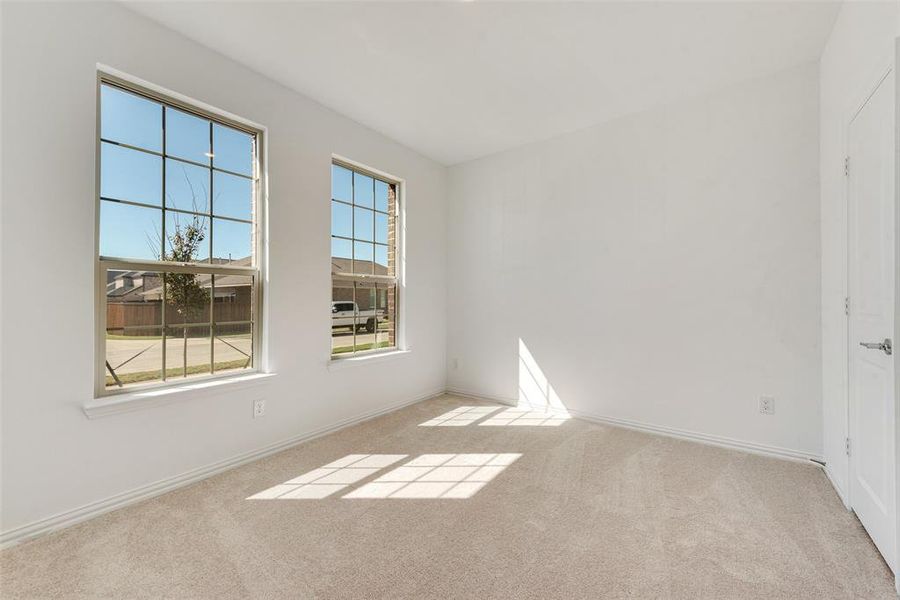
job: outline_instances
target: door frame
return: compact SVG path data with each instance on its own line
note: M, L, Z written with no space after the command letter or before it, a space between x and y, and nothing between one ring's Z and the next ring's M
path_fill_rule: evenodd
M894 159L895 201L894 229L895 233L895 271L900 271L900 36L895 41L894 71L895 93L894 101L895 105L894 142L895 155ZM900 352L894 352L895 383L895 494L896 502L900 507ZM895 278L894 340L900 340L900 273ZM896 521L896 547L900 556L900 513ZM895 575L895 589L900 595L900 575Z
M875 76L845 121L842 142L845 157L849 156L850 126L883 82L889 78L894 78L894 99L895 111L894 134L895 227L894 246L895 272L900 266L900 86L900 69L895 68L900 62L900 38L896 38L895 55L882 63L882 67L873 72ZM894 352L893 356L895 380L894 391L894 462L895 512L900 512L900 352ZM850 372L852 341L850 335L851 314L854 300L850 298L850 308L846 315L844 335L844 390L845 398L844 427L845 439L851 439L851 410L852 404ZM850 202L850 179L845 175L843 184L845 238L844 259L845 263L844 284L845 298L850 297L851 273L850 248L851 235ZM842 500L846 509L852 511L852 492L853 462L848 455L845 468L846 486ZM900 273L894 277L895 303L893 340L900 340ZM900 594L900 544L894 544L897 549L895 580L895 588ZM900 543L900 514L895 519L895 541Z

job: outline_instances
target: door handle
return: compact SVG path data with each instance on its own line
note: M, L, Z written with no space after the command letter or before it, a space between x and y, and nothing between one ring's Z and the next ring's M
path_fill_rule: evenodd
M860 345L866 348L871 349L881 350L888 355L892 355L892 342L890 338L885 338L883 342L860 342Z

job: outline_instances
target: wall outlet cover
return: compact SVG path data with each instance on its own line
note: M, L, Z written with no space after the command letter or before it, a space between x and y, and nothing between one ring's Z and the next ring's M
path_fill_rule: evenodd
M255 399L252 404L253 410L253 418L261 417L265 415L266 407L266 403L264 399Z
M759 401L759 412L762 414L773 415L775 411L774 412L774 408L775 398L771 396L760 396Z

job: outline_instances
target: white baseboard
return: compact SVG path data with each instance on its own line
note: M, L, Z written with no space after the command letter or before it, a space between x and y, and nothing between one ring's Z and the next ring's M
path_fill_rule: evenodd
M784 459L807 462L812 461L822 461L822 457L814 453L769 445L675 428L650 424L637 421L592 415L578 411L569 410L571 415L584 420L626 428L685 440Z
M248 452L165 479L43 519L5 531L0 532L0 548L5 548L73 525L90 519L100 515L165 493L287 449L294 446L400 409L445 394L444 389L423 395L349 418L311 432L307 432L255 450Z
M516 406L518 402L514 399L507 398L478 393L460 388L448 387L445 393L457 396L476 400L487 401L498 403L511 406Z
M630 420L597 415L577 410L567 409L571 416L587 421L631 429L654 434L702 443L732 449L784 459L806 461L822 461L822 457L815 453L785 448L675 428ZM514 399L482 394L464 389L450 387L446 393L469 398L495 402L514 406L518 403Z

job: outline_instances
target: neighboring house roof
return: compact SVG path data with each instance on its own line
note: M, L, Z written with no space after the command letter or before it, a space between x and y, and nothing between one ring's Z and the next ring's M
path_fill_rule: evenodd
M356 260L355 272L353 266L353 260L348 258L332 257L331 260L333 274L344 274L361 273L372 274L374 265L374 275L388 275L388 271L387 266L376 263L372 261L366 261Z
M143 289L144 285L140 285L126 288L127 287L121 287L117 288L112 284L107 284L107 297L122 297L136 292Z
M122 272L108 271L107 274L108 279L107 286L107 297L122 301L141 301L145 299L141 296L147 283L152 283L153 276L141 271L126 271Z

